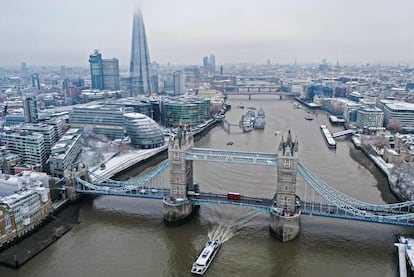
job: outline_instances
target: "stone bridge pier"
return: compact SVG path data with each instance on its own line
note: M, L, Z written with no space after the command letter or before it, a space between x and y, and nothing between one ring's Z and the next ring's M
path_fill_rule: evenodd
M194 139L192 133L187 133L180 127L175 138L170 138L168 148L168 152L170 176L170 184L171 188L170 197L163 199L163 207L164 211L163 215L164 221L167 225L177 225L185 222L190 219L195 211L192 200L187 197L187 190L193 190L193 161L189 161L185 160L185 153L194 146Z

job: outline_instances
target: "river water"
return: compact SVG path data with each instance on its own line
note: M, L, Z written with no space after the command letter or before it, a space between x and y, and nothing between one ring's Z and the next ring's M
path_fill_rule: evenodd
M163 224L161 201L106 196L83 200L80 216L80 224L17 271L0 267L0 276L190 276L191 264L209 238L219 238L225 241L219 253L205 276L398 276L398 265L396 251L393 243L397 234L410 233L410 229L393 226L306 216L302 216L301 234L298 239L284 244L269 234L269 216L241 208L224 206L204 206L200 208L199 214L186 224L176 227L168 227ZM226 119L236 125L245 110L237 108L239 103L258 108L262 106L266 113L266 128L243 134L237 126L228 133L218 125L196 143L196 147L264 152L273 152L277 150L282 133L286 134L289 128L299 141L299 160L325 181L346 194L367 202L378 204L397 201L389 191L385 178L373 168L367 169L354 159L366 160L347 140L338 141L337 150L329 150L318 127L325 123L334 131L342 128L330 126L325 112L318 111L314 121L305 120L305 109L294 109L291 101L256 95L250 102L244 96L229 98L234 107L226 115ZM276 187L276 169L265 167L203 162L194 162L195 181L199 182L203 192L225 193L229 191L239 192L243 195L263 197L272 197ZM297 191L299 195L304 193L304 183L298 176ZM226 143L230 141L234 143L230 146ZM283 132L275 135L278 130Z

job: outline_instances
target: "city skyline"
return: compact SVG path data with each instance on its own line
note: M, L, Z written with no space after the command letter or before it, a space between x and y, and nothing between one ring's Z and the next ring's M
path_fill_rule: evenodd
M47 0L32 2L17 1L4 3L0 18L0 25L7 27L0 30L3 42L0 46L0 66L19 66L23 60L30 66L49 65L88 66L88 56L93 49L98 49L108 58L119 58L121 66L129 65L133 11L138 6L142 8L145 22L149 49L153 60L163 64L202 64L202 57L212 54L216 56L217 64L240 63L265 63L269 59L272 63L293 64L296 56L298 64L318 63L325 59L334 64L338 59L341 64L364 63L381 63L385 64L414 63L414 37L410 35L414 19L410 14L414 7L414 2L408 0L386 1L334 1L318 0L285 2L281 1L263 1L258 5L251 1L227 1L223 3L215 0L203 3L185 0L171 2L153 1L126 1L121 5L115 1L89 1L85 3L77 0L62 4Z

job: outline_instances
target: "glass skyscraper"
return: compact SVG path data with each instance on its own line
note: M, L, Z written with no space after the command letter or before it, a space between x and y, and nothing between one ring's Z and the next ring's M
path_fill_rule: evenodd
M153 92L151 84L151 75L150 58L144 24L142 14L140 10L136 10L134 14L133 23L132 43L131 54L130 68L131 88L131 96L135 96L139 94L149 95Z

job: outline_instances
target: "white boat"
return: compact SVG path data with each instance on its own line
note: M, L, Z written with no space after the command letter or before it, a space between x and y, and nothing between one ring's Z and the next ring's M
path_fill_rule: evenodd
M399 236L399 242L405 244L406 244L405 254L409 264L412 271L413 273L414 271L414 239L409 237Z
M221 243L217 240L209 240L205 245L205 246L201 253L193 264L191 270L192 273L200 275L203 275L206 271L210 265L212 261L218 252L221 246Z

